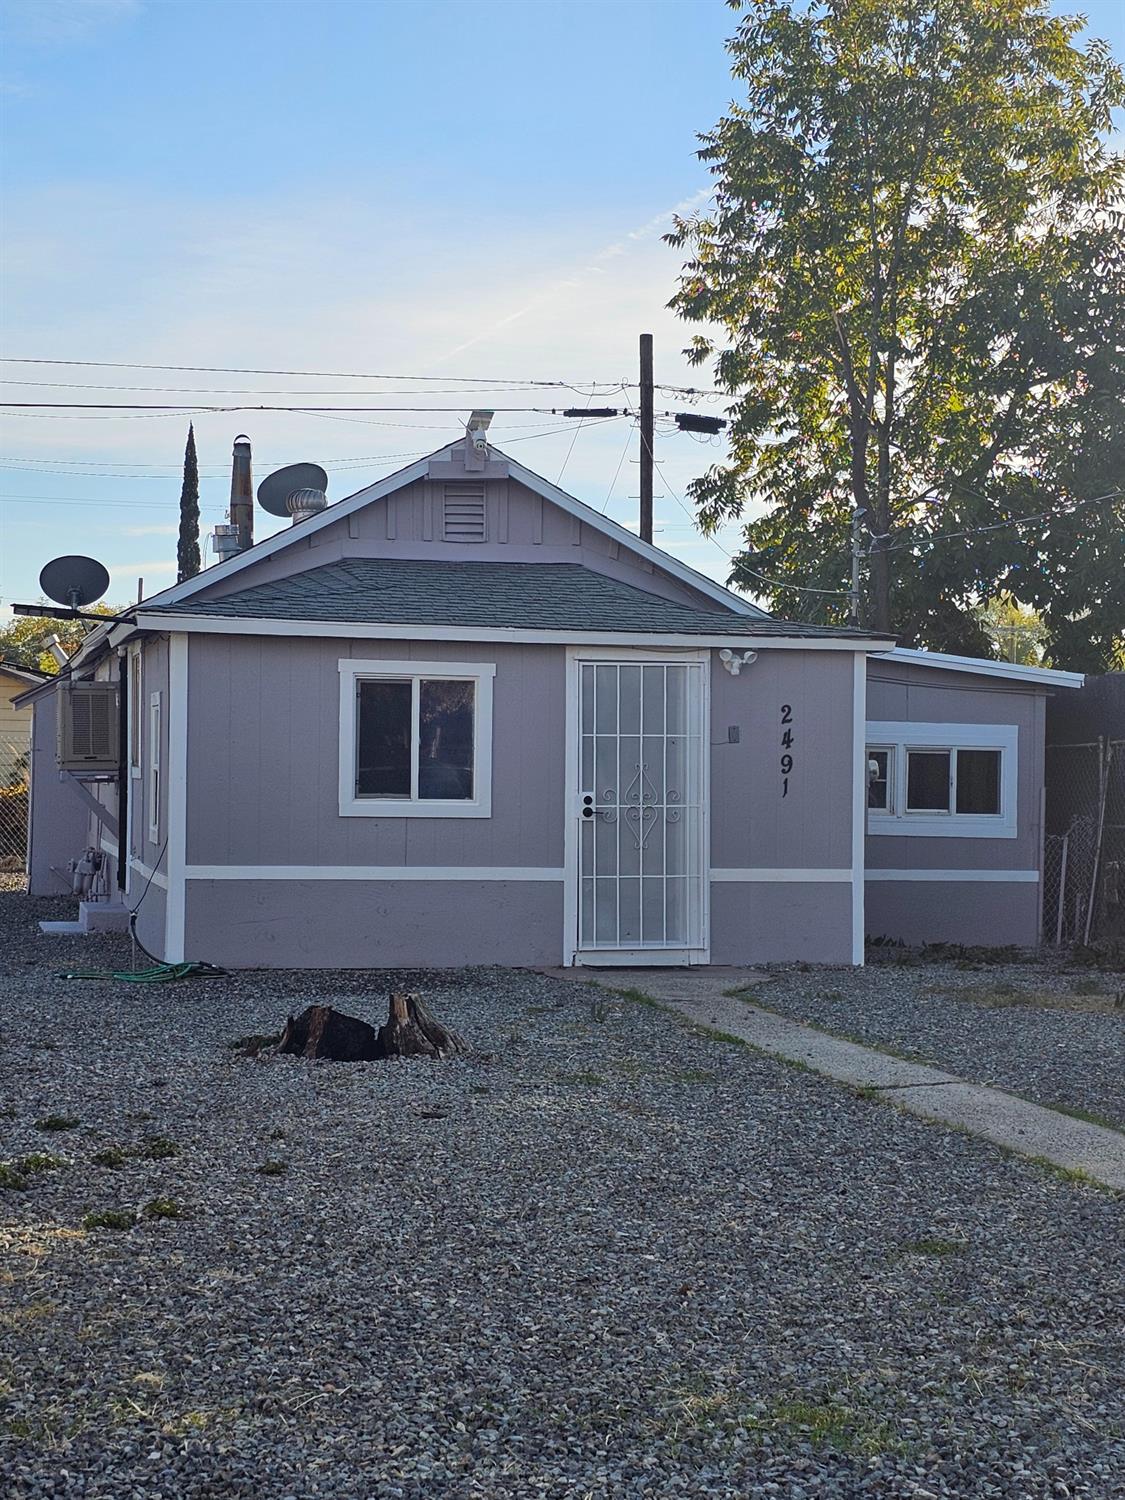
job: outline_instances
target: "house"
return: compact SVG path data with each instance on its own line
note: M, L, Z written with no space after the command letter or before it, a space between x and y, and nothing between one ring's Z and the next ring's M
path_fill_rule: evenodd
M977 869L1025 870L1042 822L1028 804L1041 769L1042 717L1036 692L1020 687L1016 736L949 746L951 839L906 832L924 769L926 822L937 820L935 768L911 755L931 700L912 681L961 677L896 653L888 636L779 621L589 508L504 454L467 437L131 609L87 638L70 672L120 684L128 699L122 809L103 783L100 842L147 950L168 960L204 959L227 966L303 967L805 962L862 963L865 932L923 931L942 877L978 896ZM970 723L961 698L980 691L1000 696L976 720L1009 727L1009 683L975 666L960 697L932 690ZM970 801L1015 865L966 855ZM869 861L878 871L910 869L911 890L898 907L894 879L865 881ZM1002 902L1017 887L1020 932L1026 927L1021 876L996 892ZM867 831L878 816L893 820L894 838ZM867 704L869 671L878 715L873 739ZM959 758L996 749L1000 763ZM865 884L877 918L865 921Z
M16 701L32 686L43 681L46 673L0 657L0 869L22 867L25 855L28 812L27 786L32 716L30 710Z

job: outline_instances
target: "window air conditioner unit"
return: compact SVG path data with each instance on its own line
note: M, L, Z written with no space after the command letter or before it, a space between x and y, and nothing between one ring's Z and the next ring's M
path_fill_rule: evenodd
M118 770L118 688L114 682L93 681L73 683L60 692L58 711L58 762L60 769L71 771L105 772Z

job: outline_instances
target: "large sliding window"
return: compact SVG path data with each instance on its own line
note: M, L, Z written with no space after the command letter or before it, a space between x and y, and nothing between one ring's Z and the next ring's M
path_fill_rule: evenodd
M340 813L345 816L490 816L491 807L491 740L492 664L377 662L341 660Z
M968 725L880 721L867 723L868 833L956 837L1015 838L1018 770L1018 727L1011 725Z

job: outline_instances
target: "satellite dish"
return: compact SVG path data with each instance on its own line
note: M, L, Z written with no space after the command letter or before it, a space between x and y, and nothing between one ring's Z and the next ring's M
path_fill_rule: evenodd
M110 576L105 567L95 559L79 555L69 555L54 559L44 566L39 577L40 589L51 599L72 609L80 608L99 600L110 586Z
M326 491L328 479L326 471L318 465L311 463L298 463L281 468L268 476L260 483L257 492L258 502L264 510L274 515L283 517L291 514L286 503L290 495L299 490Z

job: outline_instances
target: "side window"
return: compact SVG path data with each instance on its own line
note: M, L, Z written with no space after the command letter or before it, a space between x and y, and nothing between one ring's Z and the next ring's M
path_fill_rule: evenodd
M893 804L892 794L893 758L892 749L869 746L867 750L867 778L868 794L867 805L870 811L891 811Z
M148 835L150 843L159 844L161 824L160 816L161 774L161 693L151 693L149 705L147 802L148 810Z
M142 763L143 708L142 701L142 658L139 650L135 650L130 654L128 715L130 744L130 768L138 774Z
M951 774L951 754L950 750L910 749L907 753L907 787L906 812L933 812L946 813L950 812Z

